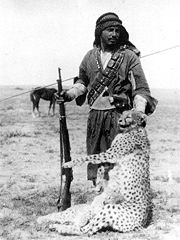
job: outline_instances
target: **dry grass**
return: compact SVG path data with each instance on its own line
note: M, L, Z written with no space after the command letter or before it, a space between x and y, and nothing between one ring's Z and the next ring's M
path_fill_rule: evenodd
M73 236L60 236L56 233L38 227L36 223L37 217L57 210L56 205L59 189L59 138L58 131L59 125L57 113L55 117L47 117L48 106L47 102L41 100L40 107L42 117L33 119L31 115L31 105L28 93L19 97L0 103L0 143L1 147L0 162L0 239L7 239L11 240L22 239L60 239L64 240L73 239L90 239L86 236L79 237ZM151 154L151 178L154 206L155 204L153 222L148 228L138 232L123 234L112 232L99 233L90 238L94 239L127 240L125 239L141 240L180 239L180 163L179 159L180 153L180 91L153 90L153 95L160 100L156 113L150 117L147 128L152 147ZM74 158L86 153L85 147L86 121L88 113L88 106L78 107L73 103L66 104L67 120L70 137L71 147L71 154ZM86 164L85 166L74 169L74 180L71 187L72 197L72 204L83 203L91 200L95 194L90 181L86 181ZM29 89L16 86L5 89L1 88L1 99L8 96L23 92Z

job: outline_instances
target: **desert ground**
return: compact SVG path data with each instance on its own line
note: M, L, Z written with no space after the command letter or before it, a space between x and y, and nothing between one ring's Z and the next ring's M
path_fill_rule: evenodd
M130 240L167 240L180 239L180 106L180 90L175 90L152 89L152 95L158 99L159 103L156 112L152 115L148 117L147 129L149 138L151 143L151 158L150 162L151 182L151 186L153 195L154 211L152 223L145 229L138 232L124 233L120 233L107 231L95 234L91 237L85 236L62 236L57 233L44 228L39 227L36 220L39 216L58 211L56 204L58 198L60 182L59 167L60 169L59 130L58 107L56 105L56 116L47 116L48 108L48 102L41 100L40 105L41 117L32 118L32 106L28 93L0 102L0 145L1 149L0 156L0 240L35 239L40 239L47 240L51 239L72 240L78 239L87 240L85 239ZM79 107L73 102L66 104L67 123L70 137L71 151L71 157L75 158L86 154L85 142L86 134L86 122L88 114L88 106ZM91 182L86 180L86 164L73 170L74 179L71 185L72 205L90 202L96 194ZM0 86L0 101L7 97L25 92L31 89L31 87L25 86Z

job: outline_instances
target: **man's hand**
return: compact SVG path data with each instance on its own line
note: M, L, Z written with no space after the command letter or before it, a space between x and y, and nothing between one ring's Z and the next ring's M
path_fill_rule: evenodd
M70 161L63 163L63 168L72 168L74 166L73 161Z
M110 103L115 105L118 111L119 110L121 112L126 109L130 109L130 101L128 97L125 93L120 93L122 94L114 94L109 98L110 102Z
M67 90L62 90L59 96L58 93L55 93L55 95L56 103L61 104L63 102L68 102L72 101L72 97L69 95Z

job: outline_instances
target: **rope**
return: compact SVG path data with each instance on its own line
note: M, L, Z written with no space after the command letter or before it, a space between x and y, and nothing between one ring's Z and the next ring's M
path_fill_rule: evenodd
M140 58L143 58L148 57L154 55L170 50L176 48L180 47L180 45L174 45L176 46L171 47L161 50L151 53L145 55ZM0 100L0 103L15 97L17 97L31 92L33 90L28 90L28 91L18 94L5 98ZM58 83L54 83L52 84L46 85L43 87L36 88L36 89L40 89L46 87L52 86L57 84ZM72 77L67 79L66 79L61 82L64 82L74 79L74 77Z
M10 99L16 97L29 93L33 90L32 89L30 90L29 90L25 92L11 96L0 100L0 103ZM58 83L54 83L52 84L46 85L42 87L38 87L35 89L40 89L51 86L55 85ZM66 82L75 78L73 77L66 79L61 82Z
M157 54L163 52L176 48L180 47L180 45L177 45L175 46L161 50L148 54L141 57L142 58L143 58Z

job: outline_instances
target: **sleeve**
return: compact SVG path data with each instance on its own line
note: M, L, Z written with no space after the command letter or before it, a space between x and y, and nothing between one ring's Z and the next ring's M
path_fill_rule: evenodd
M146 99L140 95L135 95L133 102L133 108L137 110L138 111L145 113L145 111L147 103Z
M89 83L89 80L87 76L87 65L90 53L90 50L85 56L82 61L79 68L79 77L76 77L77 79L72 87L72 88L67 91L68 94L71 99L71 100L76 99L77 99L78 102L77 105L82 105L84 103L87 92L87 87ZM80 103L79 103L79 99L80 99L82 98L82 100L80 100Z
M75 83L72 88L70 88L67 92L70 97L71 101L72 100L78 97L79 96L80 96L86 93L86 91L87 91L85 86L84 85L84 84L79 83Z
M132 94L132 95L134 102L135 105L143 103L142 98L145 99L144 103L145 103L144 107L145 109L145 113L148 115L152 114L156 108L157 102L157 100L151 96L151 93L143 70L141 64L139 57L135 54L133 53L131 57L129 71L129 79L131 82L133 87ZM141 97L141 98L137 97L137 95Z

